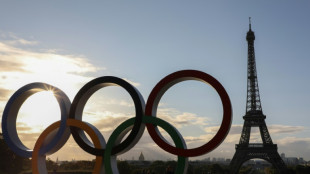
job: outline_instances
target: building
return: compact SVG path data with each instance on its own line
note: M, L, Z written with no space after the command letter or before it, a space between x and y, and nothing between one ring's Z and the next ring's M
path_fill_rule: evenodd
M284 159L285 159L285 153L281 153L281 158Z
M139 161L145 161L145 158L142 152L141 153L139 157Z

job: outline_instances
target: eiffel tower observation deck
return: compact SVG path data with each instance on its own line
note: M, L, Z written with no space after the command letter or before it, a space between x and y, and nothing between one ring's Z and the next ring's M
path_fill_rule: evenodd
M238 172L242 164L246 161L255 158L263 159L269 162L276 168L279 173L287 173L287 168L285 164L281 158L277 150L277 145L273 143L265 122L266 117L263 113L262 108L259 91L258 85L258 81L256 68L255 57L254 45L255 35L251 27L251 18L249 18L249 30L247 33L246 39L248 43L248 53L247 76L247 89L246 112L244 117L243 115L244 123L241 135L239 143L240 144L236 144L236 151L230 164L230 173L234 174ZM262 143L250 143L250 135L252 127L259 127Z

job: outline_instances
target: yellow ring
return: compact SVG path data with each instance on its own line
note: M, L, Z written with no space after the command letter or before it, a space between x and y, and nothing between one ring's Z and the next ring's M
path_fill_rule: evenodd
M33 174L38 174L47 173L47 171L45 161L45 155L39 155L40 148L44 142L44 139L50 134L58 128L60 127L60 121L58 121L52 124L43 131L37 140L34 147L32 157L32 170ZM100 141L93 129L88 125L86 123L79 120L71 119L67 119L66 123L68 127L69 126L73 126L81 129L85 131L90 137L96 149L97 148L102 148L101 145ZM95 162L95 166L93 172L93 174L97 174L101 173L102 170L103 172L103 160L102 156L96 156Z

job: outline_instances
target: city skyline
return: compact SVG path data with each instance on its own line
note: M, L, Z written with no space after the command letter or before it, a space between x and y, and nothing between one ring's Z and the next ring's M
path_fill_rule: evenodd
M283 159L285 163L292 166L297 165L309 165L310 161L306 161L303 157L289 157L284 154L286 153L282 153L281 155L282 161ZM231 162L231 160L230 158L220 157L214 157L210 156L199 160L189 160L189 162L202 162L200 163L206 162L210 162L224 164L228 166ZM125 159L119 158L116 160L121 161L133 162L142 161L153 162L158 160L151 160L143 156L143 159L140 159L141 155L143 152L139 153L141 154L136 154L136 156L132 156L131 159ZM57 159L53 161L55 162L59 164L60 164L64 162L73 162L77 161L75 159L67 160L62 160L57 157L55 158ZM253 161L263 161L271 166L273 165L267 161L264 160L259 158L254 158L246 162ZM169 158L161 161L169 161L174 160Z
M158 2L112 3L108 2L95 4L90 4L80 1L73 5L73 1L57 2L44 3L24 2L5 2L0 8L0 59L1 65L0 78L0 112L2 112L9 97L18 89L26 84L39 81L48 83L65 91L71 101L81 87L89 81L97 77L108 75L116 76L127 80L141 92L145 101L156 83L169 74L182 69L196 69L210 74L220 81L229 94L233 108L233 120L231 130L225 141L214 151L198 158L190 158L190 160L201 159L210 156L232 158L239 140L245 112L246 97L247 43L245 37L248 30L248 17L252 16L252 28L256 35L255 48L259 86L263 111L266 116L266 122L273 141L279 147L277 152L310 160L310 121L308 109L310 105L310 95L308 91L310 84L308 79L310 62L308 53L310 24L306 22L310 16L308 12L309 2L234 2L210 2L180 3L176 1L166 2ZM212 88L199 82L188 81L175 86L164 95L160 103L158 116L175 126L184 136L189 147L197 147L214 135L222 118L222 110L219 98ZM128 94L119 88L110 87L95 94L87 104L82 118L100 129L106 139L118 124L134 115L133 104ZM33 146L35 140L45 127L58 120L59 110L56 102L49 93L34 95L21 108L17 121L19 134L25 144ZM130 159L132 155L143 150L145 156L151 156L157 159L176 158L157 147L145 130L143 137L133 149L119 157ZM82 151L72 139L59 151L50 158L93 159L94 157ZM258 140L258 130L254 129L252 142ZM33 110L34 106L40 106Z

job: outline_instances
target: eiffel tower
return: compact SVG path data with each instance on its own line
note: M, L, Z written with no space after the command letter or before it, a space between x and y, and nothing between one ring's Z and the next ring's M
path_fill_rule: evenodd
M254 43L255 37L254 33L251 29L251 18L249 18L249 30L247 33L246 39L248 43L248 56L247 79L247 92L246 113L243 117L244 123L239 144L236 144L236 151L230 164L230 174L237 174L241 166L245 161L255 158L263 159L269 162L276 168L279 173L287 173L287 168L285 164L281 158L277 150L277 144L273 144L272 140L267 128L265 121L266 116L263 114L262 109L259 92L257 76L255 60ZM262 143L249 143L250 137L251 127L259 127Z

